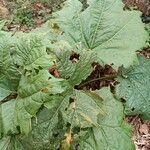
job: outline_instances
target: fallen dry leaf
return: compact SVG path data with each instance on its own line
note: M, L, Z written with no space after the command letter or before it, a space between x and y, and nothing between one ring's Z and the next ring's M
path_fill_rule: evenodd
M145 123L141 125L139 129L139 130L141 134L148 134L149 133L149 129L147 125L147 123L146 125Z

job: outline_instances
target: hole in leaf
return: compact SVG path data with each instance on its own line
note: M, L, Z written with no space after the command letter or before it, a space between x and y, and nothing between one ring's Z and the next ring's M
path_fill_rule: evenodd
M60 77L60 75L59 71L58 71L56 66L54 65L49 69L49 73L55 77L58 78Z
M53 77L49 77L48 80L49 80Z
M119 85L119 82L115 81L111 82L110 83L110 89L111 93L115 94L116 93L115 89L116 91L115 87L118 83Z
M15 46L11 46L10 49L9 53L10 51L9 55L10 53L10 56L15 56L17 52L16 53Z
M18 126L16 127L20 134L21 130L20 132L20 126Z
M79 143L75 145L76 150L78 150L80 148L80 144Z
M46 52L49 56L52 52L52 49L50 48L46 48Z
M121 101L122 103L126 103L126 100L123 98L121 98Z
M70 104L74 102L75 100L74 99L70 97L69 102Z
M16 68L18 69L20 66L17 64L15 64Z
M71 125L69 122L67 122L66 126L68 129Z
M39 72L39 70L35 68L34 69L36 74L40 73Z
M69 80L70 78L70 76L65 77L66 80Z
M80 55L74 52L73 52L70 57L70 60L73 62L71 63L76 63L79 59Z
M57 138L59 135L59 133L53 133L53 137Z
M134 107L130 109L133 111L136 109Z
M40 66L38 66L38 69L40 70L44 69Z
M72 129L74 134L78 134L81 130L81 128L79 127L75 127Z

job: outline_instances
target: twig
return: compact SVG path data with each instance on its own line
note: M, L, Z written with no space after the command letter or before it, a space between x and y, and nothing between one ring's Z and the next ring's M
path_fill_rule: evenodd
M95 81L99 81L104 80L113 79L117 77L116 73L115 75L112 75L98 78L94 79L91 80L84 83L80 85L79 84L79 88L80 88L90 83Z

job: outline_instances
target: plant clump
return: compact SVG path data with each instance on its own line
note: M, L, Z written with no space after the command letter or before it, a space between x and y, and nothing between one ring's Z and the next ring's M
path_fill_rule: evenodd
M136 10L129 11L123 9L124 5L122 1L118 0L90 0L85 4L89 5L84 9L83 4L78 0L66 0L62 9L52 14L52 18L42 26L28 33L0 31L0 149L13 150L74 150L128 150L135 150L135 146L132 140L132 129L125 121L125 115L138 115L145 119L150 120L150 96L149 92L150 74L150 60L141 55L137 55L137 51L149 46L149 34L141 20L141 13ZM2 30L5 22L1 21L0 24ZM145 55L144 51L140 53Z

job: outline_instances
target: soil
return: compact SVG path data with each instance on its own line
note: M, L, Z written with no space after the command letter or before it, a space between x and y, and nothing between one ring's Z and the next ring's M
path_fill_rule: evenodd
M98 63L94 62L92 65L93 69L93 71L89 77L79 85L74 87L79 90L87 89L85 90L98 90L102 88L102 87L109 86L113 89L113 87L117 84L115 80L116 75L117 77L118 72L111 67L113 66L109 65L102 66Z
M123 0L125 4L125 8L124 6L125 9L130 9L132 7L134 9L135 9L139 10L143 13L141 17L143 22L146 23L150 23L150 1L148 0Z
M133 140L135 144L136 148L136 150L150 150L150 122L146 121L144 121L137 116L133 117L127 117L126 120L129 124L133 126Z
M142 55L149 59L150 59L150 47L146 48L145 48L139 53Z

